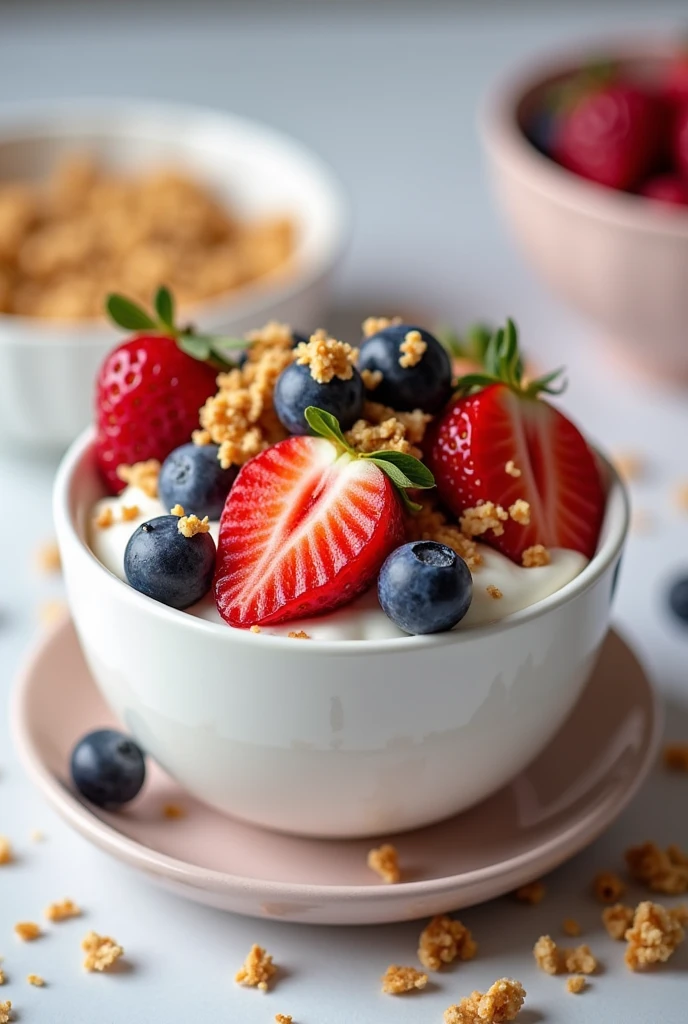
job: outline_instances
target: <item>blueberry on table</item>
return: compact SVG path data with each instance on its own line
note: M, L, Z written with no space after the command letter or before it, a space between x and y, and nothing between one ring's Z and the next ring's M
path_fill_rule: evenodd
M207 515L212 521L220 518L227 496L238 472L238 467L232 466L227 469L222 468L218 459L219 446L211 444L200 446L189 442L176 449L166 458L161 467L158 482L159 495L164 507L170 509L179 503L188 512L202 518Z
M408 411L418 408L433 414L441 410L450 397L452 385L452 373L449 355L439 341L426 330L407 324L394 324L379 331L362 342L358 364L358 370L379 371L382 375L381 381L369 392L368 398L399 411Z
M343 430L347 430L361 417L364 399L364 386L360 375L355 368L348 380L334 375L331 380L321 383L314 379L309 366L292 363L285 368L277 379L273 398L275 410L282 424L291 434L306 435L311 432L304 415L306 407L314 406L335 416Z
M191 536L184 536L179 527L184 521L176 516L170 515L155 518L139 526L129 539L124 556L124 569L127 580L134 589L171 607L184 609L199 601L210 589L215 567L216 544L208 532L197 532ZM201 528L207 530L207 524L199 524Z
M472 578L466 563L448 546L432 541L414 541L401 546L391 553L383 564L378 581L378 597L384 612L400 628L409 634L426 634L450 630L466 615L472 601Z
M113 729L102 729L91 732L78 741L72 752L70 766L72 779L79 793L92 803L103 808L115 809L134 799L143 787L146 772L144 754L135 742L125 735Z
M669 601L669 605L675 616L688 625L688 576L675 581L671 587L668 595Z

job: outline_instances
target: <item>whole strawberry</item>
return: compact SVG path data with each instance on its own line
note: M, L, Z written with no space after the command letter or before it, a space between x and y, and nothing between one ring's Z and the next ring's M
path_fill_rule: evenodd
M656 97L631 84L615 82L581 96L566 113L562 113L555 132L552 148L552 157L561 165L587 179L612 188L622 190L633 189L653 170L661 156L665 121L662 105Z
M593 453L575 425L540 396L561 391L554 384L559 372L528 382L524 379L515 325L509 320L505 329L496 332L485 356L485 371L467 376L459 380L459 396L433 427L426 461L434 474L440 499L458 517L490 501L499 509L499 519L480 537L519 564L526 549L541 545L547 548L568 548L592 557L596 548L604 510L604 492Z
M217 370L231 367L221 352L245 343L231 339L218 339L197 335L190 329L181 330L175 327L173 299L167 289L161 287L155 297L156 319L135 304L120 296L110 295L107 301L107 311L116 324L135 333L131 339L121 344L108 354L99 372L96 385L96 458L100 472L111 491L116 494L125 486L116 471L120 465L155 459L161 462L175 449L189 440L192 432L198 425L199 409L216 390Z
M656 175L644 183L639 190L639 194L647 198L671 205L688 206L688 180L674 174Z

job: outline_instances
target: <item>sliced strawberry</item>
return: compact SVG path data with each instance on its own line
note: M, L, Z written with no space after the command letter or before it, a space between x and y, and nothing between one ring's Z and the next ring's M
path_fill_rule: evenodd
M467 509L490 500L507 511L520 498L530 505L530 523L526 526L510 518L503 522L504 533L496 537L491 529L481 538L520 564L523 550L537 544L574 549L591 558L596 548L604 510L604 494L594 455L576 427L565 416L537 395L539 390L546 390L551 378L529 385L522 384L517 351L501 363L501 373L465 378L483 389L456 400L434 427L427 456L442 501L458 518ZM500 375L510 382L501 383Z
M347 603L373 582L385 558L404 538L402 506L389 477L376 464L341 451L328 440L301 435L284 440L261 453L242 467L229 495L221 519L215 585L217 608L231 626L246 627L314 615Z

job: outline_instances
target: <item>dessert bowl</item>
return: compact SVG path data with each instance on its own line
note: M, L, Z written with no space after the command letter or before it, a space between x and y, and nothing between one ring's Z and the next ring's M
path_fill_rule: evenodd
M3 105L0 109L0 177L13 181L36 181L66 154L86 151L107 169L129 173L165 165L191 175L242 214L257 217L285 212L295 220L295 247L289 263L224 295L205 300L187 312L213 330L240 335L255 324L278 318L295 324L316 325L323 319L331 275L343 249L346 233L346 203L339 185L327 167L299 143L253 121L212 110L131 100L77 100ZM91 420L93 383L98 368L117 336L104 321L67 321L0 313L0 434L26 448L63 450Z
M377 640L296 640L235 629L169 608L140 594L106 569L89 550L87 539L91 510L104 491L96 466L91 431L78 438L64 458L54 486L54 514L72 616L91 672L107 703L143 748L197 798L237 818L282 832L321 837L359 837L413 829L450 816L494 793L538 755L555 734L581 694L607 631L616 573L628 527L628 507L624 488L612 467L602 459L607 496L605 517L597 552L580 574L555 594L496 623L455 632Z

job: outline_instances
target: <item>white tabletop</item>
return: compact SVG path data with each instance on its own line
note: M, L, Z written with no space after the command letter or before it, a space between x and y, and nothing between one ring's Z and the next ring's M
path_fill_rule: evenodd
M630 538L614 617L643 659L666 699L669 735L688 739L688 632L673 625L665 609L666 580L688 565L688 520L670 505L671 488L688 477L688 406L685 395L625 377L597 352L597 333L551 299L518 258L491 204L474 127L475 106L489 80L509 62L548 45L605 28L670 27L685 13L685 2L643 4L597 3L252 4L13 4L0 10L0 97L15 98L82 94L139 95L212 104L262 119L301 137L334 164L350 192L356 213L352 247L337 284L338 305L375 312L410 304L460 324L479 316L494 320L512 314L543 367L567 362L572 383L564 403L604 446L646 454L647 478L633 487L637 507L651 514L648 531ZM522 1022L599 1020L609 1024L685 1024L688 943L667 966L648 976L633 976L621 965L623 948L606 939L587 887L596 869L619 865L625 845L648 838L688 845L687 780L656 773L623 816L594 846L548 879L548 898L536 909L502 900L462 913L481 946L477 960L441 975L431 989L413 998L395 999L379 994L378 977L390 962L412 963L419 924L364 929L320 929L236 918L183 902L156 889L71 833L44 804L18 767L8 731L6 707L13 674L38 629L37 605L60 592L60 583L31 571L32 550L51 533L49 494L53 466L8 455L0 456L0 494L6 519L0 539L0 832L11 836L18 851L17 864L0 869L0 948L9 982L0 995L13 1001L21 1024L137 1024L178 1020L267 1024L277 1012L292 1013L297 1024L326 1024L440 1021L445 1006L504 975L520 978L529 992ZM539 934L556 928L564 916L578 917L605 969L579 998L566 994L563 982L537 972L529 949ZM84 975L77 946L86 925L116 937L126 947L129 970L112 976ZM15 920L36 918L45 904L68 894L88 910L85 920L61 925L39 943L21 945L11 933ZM235 987L232 975L252 942L266 944L286 973L269 996ZM29 971L45 976L49 988L31 989L24 980ZM34 827L47 835L40 845L29 841Z

